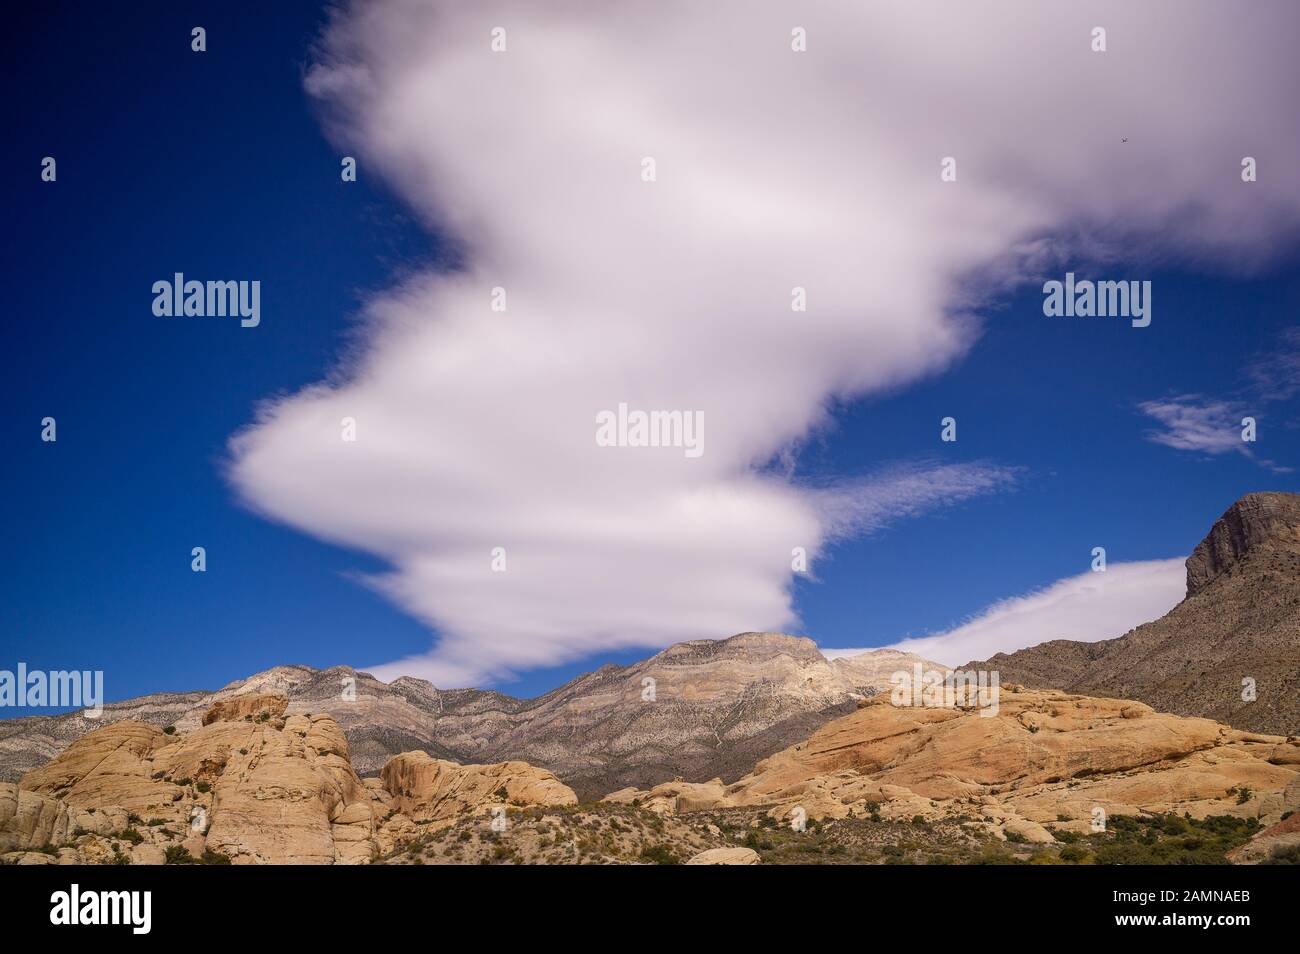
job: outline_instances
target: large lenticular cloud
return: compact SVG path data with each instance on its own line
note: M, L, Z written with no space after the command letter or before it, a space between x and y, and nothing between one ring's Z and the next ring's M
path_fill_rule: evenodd
M1000 488L1010 475L996 466L897 469L836 488L806 489L759 467L823 422L829 397L863 394L939 372L962 355L978 328L973 282L987 293L1077 249L1105 256L1131 249L1253 266L1297 221L1293 40L1297 18L1285 4L1167 3L1128 4L962 3L586 2L382 0L354 5L333 22L306 79L342 152L359 156L362 174L387 179L435 229L463 248L464 269L419 276L369 304L366 349L337 379L270 404L232 443L232 480L250 507L308 533L383 556L394 569L374 583L440 633L430 654L376 668L382 679L409 673L460 685L605 649L790 624L791 548L817 553L835 533ZM698 410L704 414L704 455L688 459L680 449L596 447L595 416L624 402L633 408ZM1244 185L1238 171L1243 155L1258 158L1261 181ZM957 182L941 182L940 161L957 158ZM793 287L807 288L807 312L790 310ZM1108 52L1092 52L1090 31L1106 28ZM356 418L357 441L340 440L341 418ZM504 547L508 572L491 572L492 548ZM791 51L792 28L806 29L807 52ZM654 157L658 181L642 181L642 158ZM506 289L508 311L491 310L493 288ZM490 48L495 27L505 28L506 51Z

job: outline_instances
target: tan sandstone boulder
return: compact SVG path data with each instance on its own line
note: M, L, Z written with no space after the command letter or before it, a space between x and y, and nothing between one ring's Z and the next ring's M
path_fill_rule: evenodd
M706 850L694 856L687 861L686 865L754 865L760 863L760 856L756 851L743 847L726 847Z
M69 815L64 803L34 792L23 791L11 783L0 783L0 853L24 850L65 843L69 836Z
M516 761L484 765L463 765L432 757L421 751L398 754L382 768L381 777L393 809L416 821L435 823L449 823L464 814L486 812L494 805L529 806L578 804L576 794L549 772L524 762Z

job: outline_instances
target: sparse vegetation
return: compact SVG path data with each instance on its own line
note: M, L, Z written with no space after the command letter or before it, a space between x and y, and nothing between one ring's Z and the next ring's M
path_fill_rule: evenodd
M165 863L169 865L176 865L193 864L197 863L187 848L181 845L170 845L165 850Z
M680 864L681 860L668 846L660 844L643 848L638 857L643 861L655 864L666 865L673 865Z

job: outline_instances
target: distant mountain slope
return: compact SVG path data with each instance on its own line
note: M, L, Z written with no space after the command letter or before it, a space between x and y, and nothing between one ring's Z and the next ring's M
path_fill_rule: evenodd
M678 644L630 666L606 665L530 701L479 689L440 690L423 680L403 677L387 685L345 666L321 670L299 665L280 666L230 684L216 692L159 693L108 705L98 723L74 714L0 721L0 780L16 781L23 773L46 762L81 735L104 723L128 718L193 732L212 703L243 693L279 693L289 697L289 714L325 713L344 729L358 773L373 774L396 753L415 750L462 762L490 762L519 759L550 769L587 799L627 785L646 785L672 779L737 778L762 758L805 737L832 718L852 710L854 702L888 687L889 674L919 661L932 668L944 668L912 655L883 650L827 661L809 639L769 633L746 633L724 640L698 640ZM344 680L355 680L355 701L344 698Z
M1162 711L1213 718L1242 729L1286 735L1300 734L1300 494L1255 492L1240 499L1223 514L1187 560L1187 597L1163 617L1115 639L1092 643L1056 640L1010 654L1002 654L964 667L999 670L1003 682L1138 699ZM1242 700L1242 680L1255 679L1257 699L1252 702Z

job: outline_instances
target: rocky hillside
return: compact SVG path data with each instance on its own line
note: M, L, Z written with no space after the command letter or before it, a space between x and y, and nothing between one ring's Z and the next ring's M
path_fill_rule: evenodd
M963 668L998 670L1004 680L1083 693L1139 699L1163 711L1213 718L1243 729L1300 735L1300 544L1300 494L1258 493L1244 496L1223 514L1187 560L1187 597L1165 616L1115 639L1092 643L1056 640L1010 654L1001 654ZM1242 700L1243 680L1255 680L1255 701Z
M890 673L922 661L929 668L944 668L911 655L884 650L828 661L809 639L769 633L746 633L724 640L699 640L678 644L630 666L607 665L535 699L517 699L497 692L474 689L441 690L422 680L403 677L387 685L344 666L321 671L305 666L281 666L233 683L216 692L160 693L106 706L99 724L75 714L0 721L0 779L13 781L47 761L97 725L127 719L184 732L194 731L213 704L246 694L276 693L289 699L287 714L326 714L342 728L357 772L372 776L397 753L419 749L436 758L464 762L524 761L550 769L587 799L626 785L650 785L679 776L687 779L736 778L750 769L755 761L804 737L828 720L851 710L856 700L887 688Z

